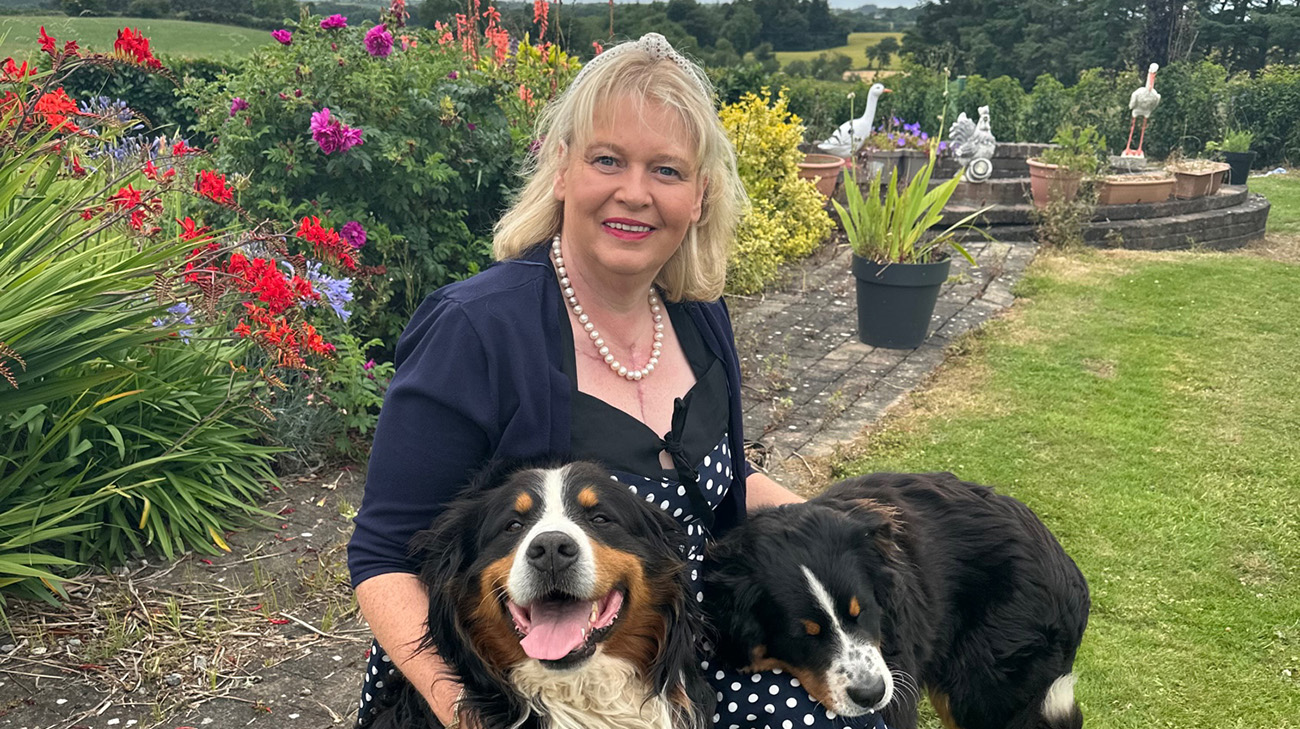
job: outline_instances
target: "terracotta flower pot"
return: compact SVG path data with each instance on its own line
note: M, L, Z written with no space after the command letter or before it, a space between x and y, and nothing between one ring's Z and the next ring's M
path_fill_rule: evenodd
M805 159L799 163L799 176L804 179L809 179L814 181L819 192L824 196L829 198L834 192L837 186L840 174L846 163L846 159L833 155L813 153L805 155Z
M1098 193L1098 203L1102 205L1113 205L1164 202L1173 194L1175 186L1175 177L1162 173L1156 174L1114 175L1109 176L1101 183Z
M1034 205L1041 209L1046 207L1051 200L1061 199L1071 202L1077 194L1082 180L1082 174L1068 170L1063 170L1057 165L1045 163L1032 158L1027 160L1030 172L1031 192Z
M1174 196L1179 199L1191 199L1216 194L1221 184L1225 172L1229 171L1229 165L1225 163L1208 163L1201 162L1194 166L1182 168L1173 165L1167 169L1175 176L1175 185Z

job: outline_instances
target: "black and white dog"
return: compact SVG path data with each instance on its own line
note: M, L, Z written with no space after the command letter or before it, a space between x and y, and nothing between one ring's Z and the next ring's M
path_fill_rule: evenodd
M921 687L948 729L1079 729L1083 718L1074 698L1072 665L1087 622L1089 595L1085 578L1041 521L1023 503L944 473L931 474L873 474L837 483L811 502L761 511L712 547L706 562L706 604L716 624L720 660L754 670L783 669L796 676L811 695L836 713L851 717L879 711L890 729L914 728Z
M699 672L697 653L702 636L700 607L687 591L684 532L673 519L637 497L598 465L580 462L523 470L497 468L484 475L415 540L430 601L425 647L433 647L460 679L465 690L462 706L474 727L540 729L690 729L707 726L715 698ZM404 685L395 704L382 709L373 726L381 729L442 727L414 687Z

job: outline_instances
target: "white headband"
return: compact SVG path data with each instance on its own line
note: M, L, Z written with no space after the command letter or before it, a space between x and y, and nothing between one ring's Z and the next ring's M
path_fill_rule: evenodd
M641 50L655 60L671 60L680 67L685 74L693 80L706 98L712 99L712 94L705 82L701 77L699 68L676 51L663 35L651 32L644 35L638 40L621 43L597 55L581 69L571 86L576 87L588 75L588 71L611 58L622 54L630 50Z

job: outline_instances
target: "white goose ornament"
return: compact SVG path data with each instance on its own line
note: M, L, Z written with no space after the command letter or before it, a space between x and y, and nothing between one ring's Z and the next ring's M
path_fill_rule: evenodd
M852 156L863 144L871 132L879 98L884 93L891 91L878 82L870 87L867 97L867 104L862 116L844 123L827 139L814 145L820 150L828 154L846 158Z

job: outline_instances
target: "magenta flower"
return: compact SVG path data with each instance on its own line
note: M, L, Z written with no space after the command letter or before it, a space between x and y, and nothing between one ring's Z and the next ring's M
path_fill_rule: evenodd
M230 104L229 114L233 117L238 112L249 108L248 102L244 99L240 97L233 97Z
M340 14L334 14L322 20L320 24L320 28L327 30L347 28L347 18Z
M387 57L391 53L393 45L393 36L389 33L384 25L376 25L369 30L365 35L364 40L364 44L368 53L373 57Z
M365 230L359 222L355 221L350 221L343 225L340 231L341 236L346 240L353 249L359 249L365 246L367 241L367 235Z
M286 29L279 29L272 32L271 34L274 39L283 45L290 45L292 41L292 32Z
M376 363L373 358L363 364L363 370L369 371L375 367Z
M447 78L453 80L457 80L459 75L457 71L453 70L447 76Z
M323 153L345 152L352 147L363 143L361 129L348 127L340 120L331 117L330 111L327 107L312 115L310 126L313 138Z

